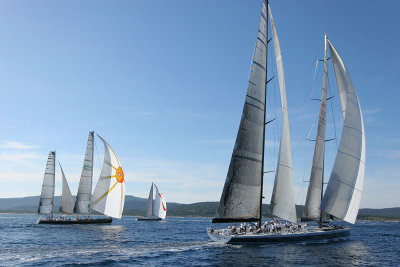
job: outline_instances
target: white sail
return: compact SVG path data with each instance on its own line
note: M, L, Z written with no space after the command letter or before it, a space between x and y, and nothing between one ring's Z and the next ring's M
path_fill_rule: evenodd
M166 202L162 192L161 193L156 185L153 186L156 188L156 194L153 209L153 214L158 217L164 219L165 219L166 215L166 210L167 212L166 206Z
M62 193L60 206L59 210L60 212L72 214L73 213L74 205L74 201L69 187L64 173L60 163L59 163L62 175Z
M361 109L358 98L349 73L337 51L328 40L340 97L343 119L343 128L340 143L334 165L324 197L320 208L325 212L350 223L355 223L360 203L364 177L365 163L365 134Z
M282 218L282 219L296 223L297 221L294 194L294 190L292 170L291 148L290 141L289 125L286 95L284 74L281 50L277 34L270 7L269 6L269 11L276 59L282 106L282 128L279 155L273 191L272 195L270 208L273 215Z
M90 209L89 207L91 199L92 189L93 167L93 161L94 139L94 132L89 132L85 156L80 180L74 210L75 213L80 214L90 214Z
M314 220L320 217L321 213L320 207L322 198L323 185L324 169L325 140L326 120L326 113L327 91L327 39L325 34L324 67L324 71L322 92L318 126L315 146L309 185L307 195L305 206L303 212L303 217L310 220Z
M264 117L266 86L266 65L267 41L267 16L265 3L263 2L262 10L252 64L244 107L227 175L218 210L213 222L253 220L260 220L260 203L262 179L262 170L264 127Z
M46 166L42 187L38 211L39 214L51 214L53 211L54 194L55 178L55 163L56 153L57 152L53 151L49 153L49 154Z
M104 159L101 173L92 197L91 208L108 216L116 218L121 218L124 206L125 194L125 188L124 173L117 155L107 142L98 135L97 135L103 143L105 148L104 155Z
M152 183L149 195L147 202L146 209L146 215L144 216L148 217L151 217L153 214L153 183Z

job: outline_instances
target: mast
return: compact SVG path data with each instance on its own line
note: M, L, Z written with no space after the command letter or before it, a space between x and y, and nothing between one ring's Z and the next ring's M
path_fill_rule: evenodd
M261 227L262 219L262 210L263 190L264 171L265 143L265 138L266 118L266 102L267 88L268 78L267 74L268 74L267 68L268 64L268 41L269 43L268 36L268 12L267 10L265 20L266 22L266 37L267 41L266 45L265 62L266 60L265 73L266 71L265 78L265 86L264 107L264 111L263 132L263 136L262 143L263 141L262 148L262 158L261 163L262 161L261 170L261 182L260 201L260 208L259 223L259 227ZM264 0L267 9L269 8L269 2L268 0Z
M324 66L323 87L323 94L321 100L321 109L325 109L323 110L325 114L324 120L326 120L326 111L327 91L327 71L328 73L327 64L327 36L325 32L324 39ZM324 158L325 150L325 145L323 146L322 159L322 169L321 190L321 203L323 198L324 182L324 166L325 160L324 162L325 156ZM321 229L322 225L322 211L320 208L319 226ZM325 144L325 133L326 121L324 125L324 132L323 141Z

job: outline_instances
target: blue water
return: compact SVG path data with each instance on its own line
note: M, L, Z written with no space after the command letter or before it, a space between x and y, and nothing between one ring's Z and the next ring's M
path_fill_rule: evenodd
M85 266L99 265L118 266L146 265L151 266L169 265L190 266L210 265L223 266L229 265L234 266L240 265L257 266L263 265L282 266L400 266L400 223L392 222L359 222L352 228L350 240L320 244L271 244L259 246L223 245L211 242L208 237L205 230L210 224L210 219L190 218L169 218L164 222L137 222L134 217L125 217L120 220L116 220L110 225L36 225L37 216L30 215L0 214L0 266L72 266L76 265Z

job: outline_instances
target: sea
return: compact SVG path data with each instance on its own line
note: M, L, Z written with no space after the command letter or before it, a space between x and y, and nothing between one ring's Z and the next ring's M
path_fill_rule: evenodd
M303 243L279 243L260 245L234 245L220 244L210 241L206 231L211 222L211 218L178 218L170 217L161 222L154 222L136 221L136 217L126 216L119 220L114 220L111 225L37 225L37 215L17 214L0 214L0 266L400 266L400 222L387 222L359 221L352 227L350 240L324 243L307 244Z

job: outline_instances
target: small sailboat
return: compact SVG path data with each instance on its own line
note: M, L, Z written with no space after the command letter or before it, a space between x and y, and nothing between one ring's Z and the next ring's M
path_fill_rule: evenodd
M153 183L152 184L150 190L149 196L147 202L146 209L146 213L144 217L140 217L136 219L139 221L160 221L166 218L166 214L167 210L166 205L166 201L163 195L159 190L157 186ZM153 191L155 187L155 200L154 197Z
M238 232L235 226L224 229L207 228L207 233L213 241L228 243L303 242L336 239L346 239L350 234L349 228L336 226L305 227L297 224L297 218L295 206L289 126L282 56L276 29L268 2L264 0L247 92L241 120L218 210L212 223L257 222L256 227L248 229L242 224ZM358 211L364 171L365 153L365 142L362 118L359 102L347 70L344 66L343 62L329 41L332 59L334 65L341 101L344 121L344 125L341 142L336 160L328 186L320 208L329 214L346 221L354 223ZM266 119L266 89L269 81L267 77L268 23L268 10L271 23L272 37L274 44L282 107L282 128L279 153L270 207L272 215L284 220L285 224L276 221L268 222L262 228L262 198L264 167L265 131ZM324 109L320 112L325 113L326 98L320 102ZM321 142L317 142L315 147L319 151ZM321 190L311 196L321 196ZM326 80L324 80L325 88L326 93ZM319 207L318 203L313 206Z
M62 169L63 179L63 188L60 209L61 212L69 214L75 213L77 215L75 219L67 218L64 216L60 218L53 218L54 185L55 175L55 152L50 152L47 163L45 175L42 188L42 193L39 208L39 214L48 214L48 218L39 218L38 224L87 224L112 223L112 217L117 218L121 218L125 199L125 186L124 173L117 155L108 143L104 139L97 135L99 139L103 142L105 148L103 165L99 179L93 194L92 193L93 161L94 137L94 132L90 132L89 134L83 167L76 200L74 205L71 194ZM91 218L91 209L95 210L107 216L106 218ZM79 215L86 215L86 218L79 217Z

